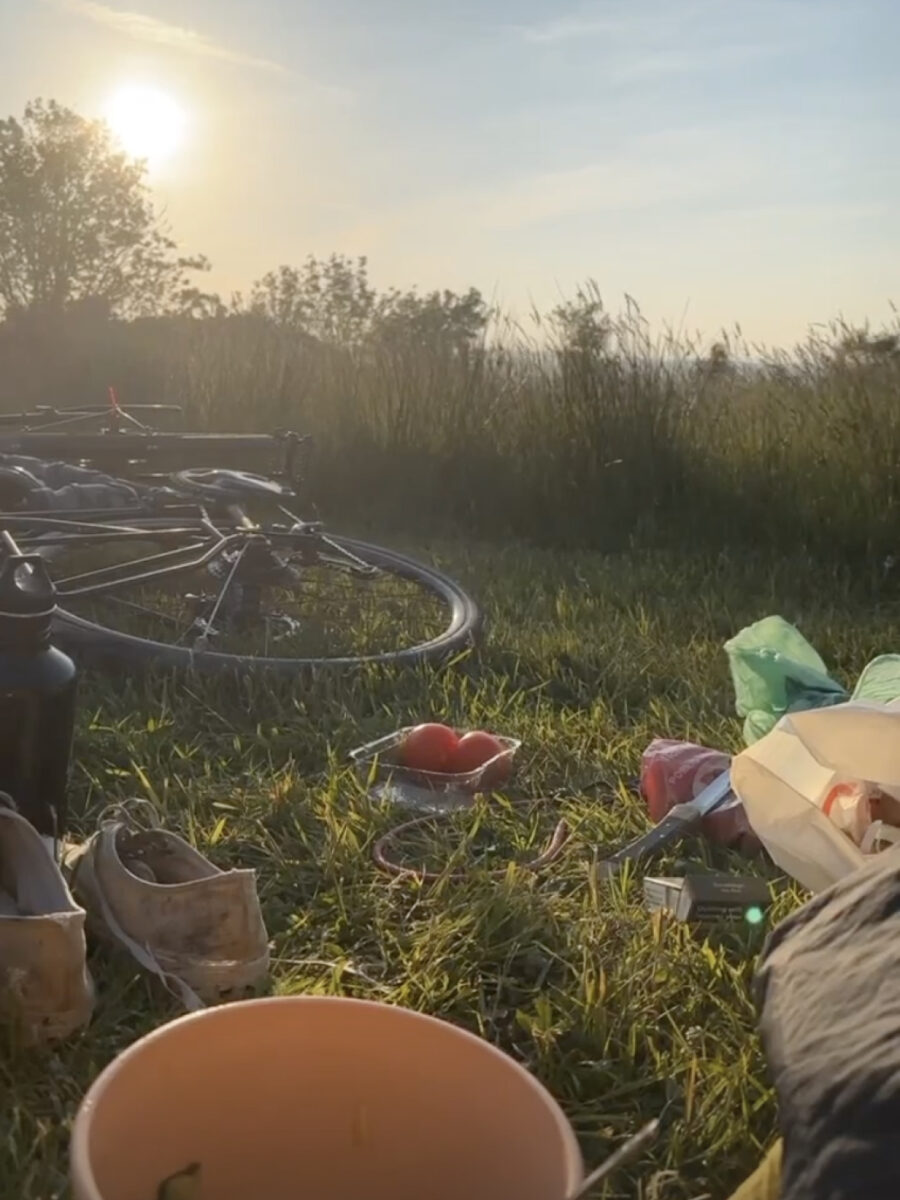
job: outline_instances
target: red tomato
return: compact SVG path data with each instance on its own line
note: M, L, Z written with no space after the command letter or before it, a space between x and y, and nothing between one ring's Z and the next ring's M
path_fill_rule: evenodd
M504 752L504 746L496 737L484 731L472 731L460 738L450 761L450 772L462 774L474 771ZM508 764L502 761L490 772L492 785L500 782L508 773Z
M413 770L443 773L450 770L450 763L459 742L458 736L453 729L445 725L434 723L425 723L414 728L406 737L400 748L400 760L403 766Z

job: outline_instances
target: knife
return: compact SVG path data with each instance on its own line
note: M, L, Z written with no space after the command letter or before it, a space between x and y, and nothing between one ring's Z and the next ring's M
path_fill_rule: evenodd
M671 844L686 834L706 816L724 803L732 793L730 769L713 779L692 801L675 805L658 824L645 834L628 843L597 864L598 879L612 879L624 862L632 862Z

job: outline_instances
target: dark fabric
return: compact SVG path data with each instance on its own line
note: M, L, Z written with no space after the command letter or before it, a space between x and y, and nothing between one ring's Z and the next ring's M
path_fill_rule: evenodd
M757 979L763 1045L778 1097L779 1121L783 1138L782 1200L855 1200L900 1197L900 849L883 852L875 862L816 897L774 930L761 958Z
M112 477L96 470L19 455L0 455L0 492L14 496L15 500L9 507L29 511L123 508L177 501L184 498L178 492L166 487L148 487Z

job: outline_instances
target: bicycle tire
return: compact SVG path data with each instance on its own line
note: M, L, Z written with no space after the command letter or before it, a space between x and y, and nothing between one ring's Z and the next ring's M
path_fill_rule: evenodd
M176 646L112 630L59 608L54 621L54 636L60 647L91 660L108 661L113 658L117 664L136 666L151 665L163 669L188 670L201 673L265 671L284 676L296 675L302 669L348 669L365 665L413 666L440 661L474 644L482 627L483 619L478 605L456 581L437 569L385 548L353 539L329 535L331 541L372 565L419 584L445 601L450 610L450 622L443 633L417 646L370 655L329 658L288 658L241 655Z

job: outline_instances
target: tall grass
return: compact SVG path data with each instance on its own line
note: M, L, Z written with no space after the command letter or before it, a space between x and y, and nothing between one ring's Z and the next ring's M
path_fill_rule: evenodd
M248 313L201 321L174 319L75 328L48 347L0 337L0 401L7 410L36 399L72 402L101 398L113 382L125 402L156 400L181 403L190 428L244 431L292 427L315 435L308 494L325 516L347 523L368 517L413 528L439 525L469 534L610 549L630 544L801 545L820 554L882 556L894 549L900 453L900 354L847 348L849 331L838 326L815 334L790 354L757 351L751 368L740 345L715 354L680 333L653 334L631 302L617 318L605 318L605 337L594 339L538 321L528 331L495 316L480 345L461 350L447 342L398 337L341 345L324 343Z

